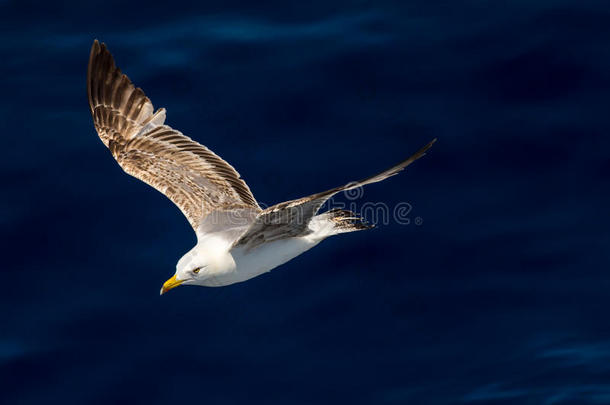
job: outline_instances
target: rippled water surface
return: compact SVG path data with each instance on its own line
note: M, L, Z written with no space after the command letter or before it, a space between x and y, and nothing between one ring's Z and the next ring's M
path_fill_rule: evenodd
M77 2L70 4L0 1L0 133L2 137L0 220L2 240L0 335L0 403L94 403L317 404L322 403L501 404L610 404L610 214L610 115L610 4L602 1L358 1L346 2L189 3ZM124 174L95 135L87 105L85 78L89 49L95 37L107 43L122 70L160 107L167 107L169 124L211 148L238 169L264 206L306 195L372 174L407 156L434 137L440 139L427 156L395 178L366 188L358 204L384 202L391 208L409 202L408 224L392 221L373 230L333 238L267 275L223 289L181 288L159 298L159 285L173 273L176 260L195 243L195 236L177 208L148 186Z

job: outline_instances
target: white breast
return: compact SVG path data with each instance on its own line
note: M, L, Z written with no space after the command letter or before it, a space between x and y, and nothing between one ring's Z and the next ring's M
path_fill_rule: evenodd
M315 246L321 240L305 237L290 238L264 244L249 251L239 247L230 251L236 264L235 270L230 273L216 276L206 280L206 286L224 286L247 280L269 271L274 268L290 260Z

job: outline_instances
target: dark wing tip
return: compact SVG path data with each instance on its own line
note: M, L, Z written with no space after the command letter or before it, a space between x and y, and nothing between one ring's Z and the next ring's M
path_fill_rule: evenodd
M109 74L117 69L112 55L104 43L100 43L96 38L91 47L87 73L87 88L90 107L92 112L94 104L98 102L101 95L100 92L100 86L103 86L104 80Z
M351 182L344 186L330 190L326 193L332 193L344 190L348 190L357 187L381 181L397 174L412 163L425 155L427 150L438 140L435 138L415 153L406 159L386 170L373 176L367 178L356 182ZM316 196L324 193L318 193Z
M434 139L425 145L412 155L396 166L396 168L399 171L403 169L410 164L424 156L426 153L433 145L437 140L437 138L434 138Z
M96 63L99 59L101 54L110 54L105 44L99 42L96 38L92 44L90 52L89 65L89 71L91 71L94 67Z
M105 53L109 53L109 52L105 43L104 42L100 42L98 39L94 39L94 40L91 47L91 53L94 54Z
M414 158L417 159L425 155L425 151L426 153L433 145L437 140L437 138L435 138L432 140L424 146L417 152L412 156L416 157Z

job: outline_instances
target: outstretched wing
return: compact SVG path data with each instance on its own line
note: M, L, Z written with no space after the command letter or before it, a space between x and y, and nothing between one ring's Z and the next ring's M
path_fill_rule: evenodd
M195 230L203 219L213 210L250 209L261 211L248 186L232 166L208 149L176 130L164 124L165 109L154 110L151 102L140 88L135 88L127 76L121 73L105 45L95 40L91 49L87 79L88 98L95 127L100 137L124 171L150 185L165 195L178 206Z
M324 203L335 194L373 183L379 182L397 174L416 160L424 156L426 151L436 142L435 138L413 155L394 166L376 175L319 193L302 198L281 203L270 207L260 212L255 221L245 233L235 242L234 246L245 246L249 249L274 240L305 235L310 232L308 227L310 221Z

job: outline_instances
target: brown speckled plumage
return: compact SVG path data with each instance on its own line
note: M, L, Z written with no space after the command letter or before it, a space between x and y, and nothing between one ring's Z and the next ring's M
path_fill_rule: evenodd
M198 235L210 233L221 234L230 241L232 247L242 247L249 250L268 242L307 235L311 232L309 224L323 204L335 194L383 180L398 173L411 163L423 156L436 140L432 141L406 160L374 176L302 198L284 202L262 210L259 206L247 185L234 168L207 148L165 124L165 109L161 108L155 112L152 104L141 89L135 87L127 77L116 66L113 58L105 45L95 40L91 49L87 79L87 86L90 108L97 133L124 171L150 185L164 194L178 206ZM362 219L349 211L337 210L322 214L324 219L332 222L338 233L371 228Z
M124 171L150 185L164 194L178 206L195 230L206 215L217 209L227 210L237 208L260 209L248 186L232 166L204 146L164 124L166 110L162 108L155 112L152 104L141 89L135 87L127 77L116 67L113 57L105 46L96 40L91 49L88 71L87 84L89 103L95 127L100 137Z

